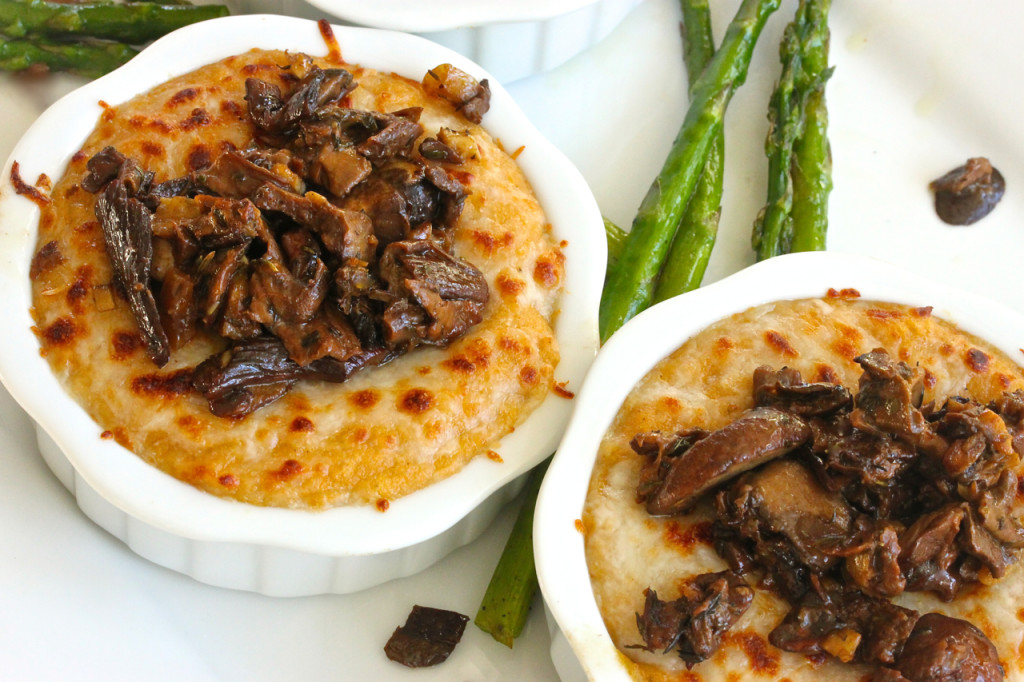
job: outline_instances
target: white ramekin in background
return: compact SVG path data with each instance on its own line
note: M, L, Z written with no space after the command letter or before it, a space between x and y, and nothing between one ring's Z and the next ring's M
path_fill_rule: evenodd
M506 83L557 67L609 34L641 0L370 0L309 0L310 5L344 21L359 25L416 33L449 47L475 61L501 81ZM295 10L295 0L281 0L290 4L286 11Z

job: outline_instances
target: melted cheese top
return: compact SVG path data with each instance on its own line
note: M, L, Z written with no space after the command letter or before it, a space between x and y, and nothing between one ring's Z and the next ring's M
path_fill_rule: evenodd
M840 383L855 391L862 369L852 359L875 348L884 347L892 357L924 369L925 403L952 395L971 396L983 404L1005 392L1024 388L1024 370L996 348L931 315L930 309L843 298L828 298L766 304L729 317L703 330L654 367L630 393L602 441L584 507L585 547L594 593L605 623L633 678L652 682L749 680L860 680L870 675L874 666L843 664L834 659L814 660L774 648L766 637L790 610L787 601L758 588L751 606L731 628L715 655L688 671L676 653L658 654L630 647L642 643L634 615L643 611L645 589L651 587L663 601L678 598L680 582L691 576L729 568L710 544L710 526L714 516L706 500L687 515L653 518L635 498L641 459L628 444L638 432L657 430L673 432L686 427L721 428L752 406L752 373L760 365L800 369L804 380ZM1008 680L1024 679L1024 562L1018 561L1003 578L989 586L975 586L949 604L926 592L903 593L894 603L923 612L935 611L968 620L984 631L998 649Z
M246 77L256 77L289 89L281 75L296 55L256 50L198 69L117 106L106 106L96 127L52 191L52 201L42 213L37 248L45 251L33 273L33 314L43 354L68 391L82 404L104 433L164 471L207 492L258 505L305 508L385 503L459 471L473 457L488 452L541 402L551 388L559 354L552 327L563 276L563 257L536 197L516 163L484 129L467 121L442 99L428 96L418 82L355 65L313 60L323 68L345 66L360 85L349 95L352 108L386 112L421 106L424 136L435 136L442 126L467 133L477 153L459 167L469 193L455 230L453 252L482 270L492 291L483 321L447 348L419 348L381 367L358 373L343 384L300 381L281 399L239 420L217 418L189 384L190 370L217 348L213 339L197 338L173 354L169 363L159 370L148 358L127 303L113 293L111 272L94 206L96 197L80 187L88 158L110 144L156 174L157 183L205 166L225 149L244 148L254 139L244 100Z

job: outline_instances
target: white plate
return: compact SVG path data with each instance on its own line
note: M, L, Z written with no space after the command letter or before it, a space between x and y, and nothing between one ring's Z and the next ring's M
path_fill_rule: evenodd
M404 671L385 659L379 647L415 601L473 612L512 520L508 513L479 540L424 573L355 595L280 600L207 587L142 561L87 520L37 456L29 420L0 389L0 583L0 662L6 678L17 680L199 680L267 682L282 680L557 681L547 654L548 636L542 611L536 602L526 633L511 652L485 638L473 625L451 659L436 670ZM1016 121L1024 106L1024 66L1016 48L1024 21L1024 2L991 0L965 8L955 0L860 0L834 3L832 63L838 68L829 88L836 187L831 204L830 249L879 256L917 272L993 297L1024 312L1024 288L1017 264L1024 254L1024 127ZM560 68L513 84L508 90L548 138L562 148L587 178L605 215L627 225L678 128L686 104L678 34L678 0L646 0L607 39ZM764 104L777 70L776 41L796 2L788 0L767 27L747 81L735 98L728 117L727 205L707 280L717 280L750 264L749 225L764 193ZM948 228L933 217L926 182L972 155L989 155L1007 177L1007 197L987 219L970 228ZM5 158L17 137L66 84L27 84L0 77L0 158ZM719 36L739 0L713 4Z

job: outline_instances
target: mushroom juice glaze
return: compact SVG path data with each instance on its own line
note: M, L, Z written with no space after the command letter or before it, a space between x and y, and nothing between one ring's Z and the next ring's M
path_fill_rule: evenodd
M768 637L790 610L790 603L761 583L764 574L756 570L743 576L754 592L749 604L722 637L720 645L710 657L688 668L680 651L647 651L638 628L638 615L645 611L645 589L671 601L693 586L695 576L729 570L729 564L714 550L715 494L705 495L693 507L672 515L653 516L637 497L645 460L630 445L636 434L658 432L670 434L697 428L714 433L754 408L752 377L759 366L798 369L804 381L843 385L855 392L863 370L854 359L881 348L922 376L924 404L958 395L972 398L983 405L1024 387L1024 373L1016 362L989 344L932 315L931 308L861 300L856 291L846 290L818 299L783 301L758 306L711 324L657 364L632 390L603 438L593 470L582 517L587 564L598 609L630 675L637 680L731 680L735 679L868 680L880 668L860 662L845 663L826 653L808 655L776 649ZM989 575L946 601L929 591L902 592L891 603L924 614L936 612L968 621L994 644L1007 679L1024 679L1024 651L1021 631L1024 608L1024 570L1018 560L998 580ZM1022 491L1014 486L1015 514L1020 515ZM1011 465L1017 481L1023 472L1018 458Z
M476 456L487 453L543 400L551 389L559 354L552 327L563 276L563 256L531 187L511 156L479 125L416 81L341 61L335 49L325 58L255 49L185 74L117 106L105 105L96 128L72 159L42 212L32 273L33 315L42 352L60 381L97 423L100 431L163 471L206 492L258 505L315 509L348 504L375 504L383 510L390 501L451 475ZM393 111L417 118L423 132L409 146L447 135L463 160L436 177L458 181L465 189L464 204L446 239L453 255L478 269L490 290L479 321L450 344L422 345L386 363L353 372L342 384L303 378L277 399L241 417L218 417L192 383L196 366L225 349L223 340L201 330L173 351L163 366L154 363L123 291L118 291L95 210L98 195L83 188L89 159L110 146L154 175L153 184L206 172L227 154L266 143L246 105L246 79L256 78L287 95L313 68L348 70L357 84L344 98L345 108L394 118ZM266 256L250 250L239 257L247 264ZM404 158L380 163L405 164Z

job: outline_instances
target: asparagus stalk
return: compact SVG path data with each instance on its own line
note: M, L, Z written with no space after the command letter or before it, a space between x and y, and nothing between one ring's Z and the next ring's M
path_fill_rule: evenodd
M108 39L134 45L150 41L183 26L203 20L228 15L228 9L222 5L161 5L148 2L132 2L120 4L101 2L80 4L51 2L44 0L0 0L0 33L14 38L31 37L56 37L87 36L93 38Z
M721 209L723 178L722 166L724 159L724 134L720 131L714 139L701 175L690 198L658 279L653 298L656 303L699 287L704 275L716 239ZM708 0L682 0L684 55L690 87L694 87L701 73L714 54L714 44Z
M609 266L618 259L628 234L617 225L607 218L603 218L608 251L608 262Z
M805 244L815 245L820 241L823 249L824 233L819 219L830 188L830 160L821 158L828 155L825 127L823 87L830 73L827 69L827 0L801 0L793 20L786 28L780 46L781 75L769 104L768 117L771 124L764 148L769 159L767 201L754 224L752 243L759 261L793 250L794 235L794 167L799 166L811 174L802 177L799 214L804 219L817 222L817 236L805 233L801 240ZM807 128L808 103L812 93L820 88L823 96L818 97L814 123L817 127L808 141L804 139ZM798 148L805 148L806 158L797 160L794 152Z
M792 251L825 250L828 221L828 197L832 189L830 144L827 136L828 116L825 99L825 84L833 71L828 67L829 33L827 21L831 0L809 0L806 16L808 24L803 45L803 75L800 86L808 90L805 106L805 121L803 135L794 146L792 166L793 188L792 213Z
M534 563L532 536L534 510L540 486L550 460L546 460L530 473L521 507L508 540L487 588L474 622L478 627L491 634L494 639L511 648L524 627L533 598L539 584Z
M69 71L91 78L95 78L116 68L131 59L138 52L133 47L117 42L76 42L72 43L56 42L42 39L30 40L5 40L0 37L0 70L21 71L34 66L42 66L54 71Z
M790 172L793 144L803 131L803 107L799 99L803 93L796 88L797 75L801 67L797 23L806 6L802 2L797 11L798 18L785 28L779 51L783 67L781 76L772 94L768 109L769 131L765 145L765 152L769 159L767 196L766 203L755 220L752 242L758 260L762 260L788 252L791 238L791 228L789 224L792 202L792 180Z
M691 90L691 101L683 123L661 171L642 202L621 255L609 272L601 301L599 325L601 339L605 340L625 322L651 303L657 277L685 208L704 166L715 137L721 129L725 111L734 91L745 79L753 48L769 15L778 8L780 0L743 0L725 35L722 44Z

